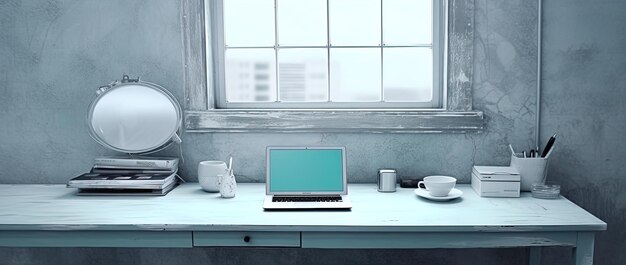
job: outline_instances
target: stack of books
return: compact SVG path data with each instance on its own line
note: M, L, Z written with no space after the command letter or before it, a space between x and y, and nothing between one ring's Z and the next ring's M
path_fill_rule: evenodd
M67 188L78 188L78 195L165 195L177 185L178 158L134 158L104 157L95 159L94 164L90 172L81 175L70 180L67 184Z

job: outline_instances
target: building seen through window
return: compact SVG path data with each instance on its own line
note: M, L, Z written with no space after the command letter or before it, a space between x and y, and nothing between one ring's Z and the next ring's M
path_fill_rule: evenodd
M325 104L341 103L347 106L364 106L375 107L380 103L401 103L405 106L426 106L437 107L442 93L442 58L440 15L434 10L443 4L438 0L222 0L222 13L223 27L221 39L222 65L216 66L222 69L221 104L243 103L255 107L279 108L281 103L311 103L316 105L302 105L324 108Z

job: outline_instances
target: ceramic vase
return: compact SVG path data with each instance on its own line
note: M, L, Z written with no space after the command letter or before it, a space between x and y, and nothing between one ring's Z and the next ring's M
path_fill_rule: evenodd
M235 197L237 185L234 174L231 172L221 175L219 183L220 185L220 193L221 197L226 198L231 198Z

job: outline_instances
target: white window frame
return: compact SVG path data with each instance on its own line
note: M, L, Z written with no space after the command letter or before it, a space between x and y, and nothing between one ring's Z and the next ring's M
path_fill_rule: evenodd
M433 72L432 80L433 100L429 102L384 102L382 79L384 72L381 64L381 82L380 86L381 100L376 102L246 102L228 102L225 93L225 52L223 6L224 0L213 0L206 3L211 5L205 7L207 15L212 18L210 22L211 26L207 28L207 35L212 34L213 62L206 62L212 65L215 72L215 81L216 107L226 109L333 109L408 109L443 110L443 104L445 87L443 74L445 69L444 56L446 49L445 40L446 32L443 26L446 22L445 7L446 1L438 0L432 0L432 13L433 17L432 40L431 44L405 45L387 45L382 42L382 26L381 30L381 44L374 46L342 46L332 45L329 38L325 46L279 46L276 42L273 48L277 57L279 49L304 48L319 48L330 49L353 48L375 48L380 49L382 58L383 49L402 48L423 48L428 47L432 48L433 60L432 66ZM280 85L276 84L276 93L280 92ZM328 80L329 96L332 92L330 88L330 80ZM276 82L278 82L278 71L276 71ZM330 23L330 17L327 17L326 23ZM257 48L270 48L266 46ZM330 53L328 53L328 57L330 61ZM383 16L381 7L381 18ZM276 95L277 100L280 95ZM278 0L274 0L276 4Z
M364 109L222 109L218 108L216 88L222 85L216 78L219 74L210 62L220 54L211 48L213 41L210 34L206 34L206 29L210 28L211 22L210 13L206 7L213 1L183 0L183 5L181 10L184 51L185 107L185 127L188 132L356 132L387 133L470 133L481 132L484 127L483 112L472 110L473 27L474 5L473 0L442 0L448 15L446 24L448 50L443 56L449 67L443 73L446 86L443 91L445 98L440 108Z

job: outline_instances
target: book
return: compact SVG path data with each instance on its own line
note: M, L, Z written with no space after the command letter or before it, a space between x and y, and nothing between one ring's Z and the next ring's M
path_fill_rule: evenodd
M114 188L133 189L161 189L176 182L176 172L166 173L168 174L154 173L144 173L122 174L100 173L86 173L72 179L67 184L67 188L92 189L110 189Z
M166 186L161 189L135 189L113 188L97 188L93 189L89 188L82 188L78 189L77 195L87 195L93 196L104 195L108 196L112 195L119 196L163 196L167 194L177 186L178 182L174 181L169 185Z
M172 170L177 169L179 162L179 158L169 157L138 157L134 158L116 157L101 157L95 159L93 168L126 169L161 169Z
M176 172L176 170L164 169L135 169L113 168L92 168L90 172L90 173L111 174L171 174Z

